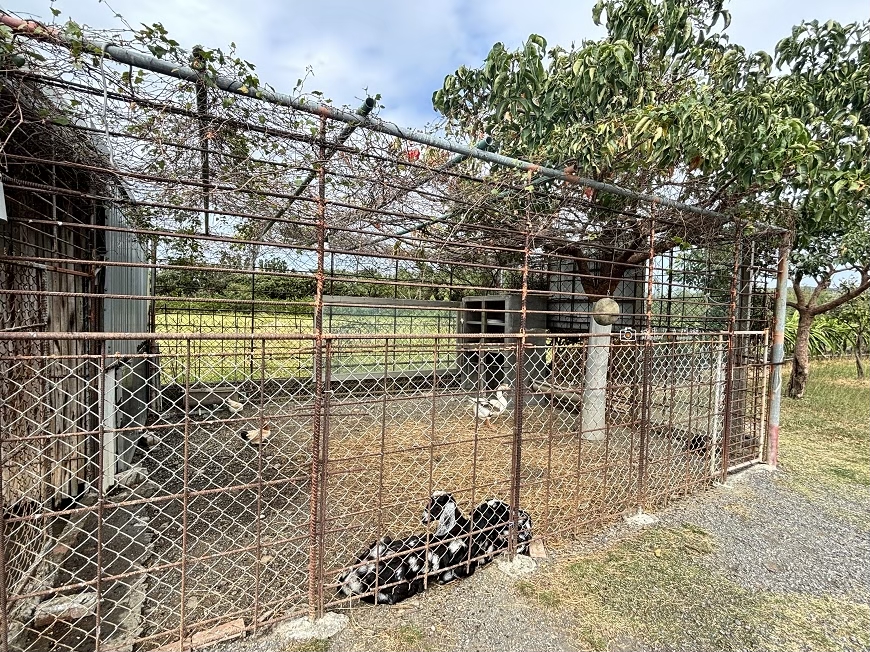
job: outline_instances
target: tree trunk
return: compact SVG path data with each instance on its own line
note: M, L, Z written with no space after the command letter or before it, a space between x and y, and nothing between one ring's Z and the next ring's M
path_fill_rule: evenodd
M858 331L856 338L855 357L856 363L856 367L857 379L862 380L864 377L864 371L861 358L863 340L861 331Z
M811 327L815 316L807 311L800 311L793 360L792 371L787 394L789 398L799 399L804 396L809 373L809 343Z

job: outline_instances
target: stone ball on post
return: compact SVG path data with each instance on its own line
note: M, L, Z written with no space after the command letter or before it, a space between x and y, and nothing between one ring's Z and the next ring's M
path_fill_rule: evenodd
M597 300L593 306L593 318L599 325L606 326L612 326L619 318L620 308L619 303L608 297Z

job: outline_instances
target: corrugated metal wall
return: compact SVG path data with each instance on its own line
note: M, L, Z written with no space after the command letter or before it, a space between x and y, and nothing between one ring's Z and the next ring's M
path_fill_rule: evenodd
M139 429L123 430L132 426L144 426L147 421L151 381L156 380L151 359L142 356L146 345L145 341L123 340L107 340L107 355L118 359L105 373L114 375L106 386L116 386L115 412L106 416L113 421L106 425L113 429L122 429L116 433L113 452L116 457L116 472L129 467L140 433ZM109 263L117 262L138 264L135 266L122 266L107 264L105 272L105 294L110 295L125 295L131 298L106 298L103 302L103 332L149 332L148 301L135 298L149 296L149 269L141 265L147 262L146 252L135 234L108 229L105 233L105 260ZM129 227L129 221L117 206L109 205L104 208L106 226L124 229Z

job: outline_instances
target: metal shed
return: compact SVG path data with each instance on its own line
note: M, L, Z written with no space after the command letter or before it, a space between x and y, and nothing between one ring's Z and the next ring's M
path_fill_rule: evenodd
M122 265L145 261L144 251L117 204L129 202L129 192L114 178L89 172L88 165L107 158L98 134L80 131L76 133L40 118L46 105L56 108L63 100L24 81L5 80L0 98L4 115L14 102L27 108L20 125L13 129L7 140L8 165L1 179L6 218L0 221L0 333L147 331L147 302L127 300L124 296L146 294L149 269ZM104 488L114 483L114 474L129 465L138 435L134 429L123 430L100 443L98 433L145 423L151 376L142 362L128 364L129 356L143 347L134 341L107 341L105 350L89 340L4 339L0 345L0 443L2 455L2 515L18 518L66 504L98 481L99 444L104 444L103 467ZM41 518L7 522L6 589L15 591L32 576L51 523ZM99 410L100 391L112 409ZM77 161L76 166L56 166L55 160ZM53 193L33 192L47 186L56 189ZM38 147L41 161L33 155Z

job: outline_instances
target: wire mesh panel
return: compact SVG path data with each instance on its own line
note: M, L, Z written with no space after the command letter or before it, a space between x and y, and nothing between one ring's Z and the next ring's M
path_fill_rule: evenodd
M585 189L574 177L516 170L505 159L482 161L478 151L396 129L367 115L378 108L370 97L355 114L275 94L252 77L225 84L220 74L238 74L218 53L167 51L171 63L119 64L115 46L76 59L59 40L21 43L29 66L4 68L0 101L5 132L3 185L9 221L0 225L0 449L3 459L2 636L15 650L179 649L257 631L276 621L365 600L382 601L466 574L501 552L524 552L532 535L554 541L581 535L638 507L653 508L711 485L737 466L761 460L767 419L769 322L778 233L670 200L651 204L635 193ZM665 190L684 200L678 183ZM403 568L413 575L391 583Z

